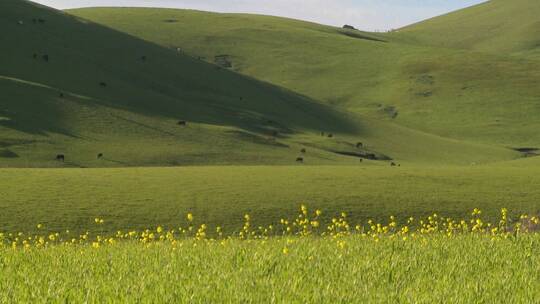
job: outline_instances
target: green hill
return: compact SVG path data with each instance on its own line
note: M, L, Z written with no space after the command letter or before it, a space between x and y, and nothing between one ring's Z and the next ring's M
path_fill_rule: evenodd
M1 36L0 83L2 90L0 147L4 156L0 160L8 166L32 165L57 166L54 157L59 153L65 154L70 166L164 165L192 163L267 162L290 161L295 155L278 142L266 139L271 132L278 131L284 136L305 130L323 129L332 132L353 132L357 129L343 115L303 97L239 75L129 36L54 10L23 1L3 1L0 5L0 24L10 34ZM184 128L177 125L178 120L188 120L188 126ZM103 153L105 157L99 161L95 158L98 153Z
M540 145L538 98L540 94L540 62L514 57L501 52L495 54L428 45L420 41L423 34L414 32L412 27L396 33L380 34L346 30L299 21L275 17L240 14L220 14L186 10L130 8L92 8L68 11L74 14L172 49L180 49L193 57L201 57L210 62L222 64L224 54L235 71L275 84L352 113L359 113L377 120L385 120L410 128L444 137L506 147L534 147ZM524 9L526 2L521 0L516 5ZM446 34L442 32L434 35L446 38ZM444 16L439 23L448 24ZM458 38L464 30L454 33ZM489 4L471 9L476 11Z
M7 34L0 36L0 147L0 165L5 167L38 166L64 166L85 167L211 164L294 164L297 157L302 156L307 164L359 164L358 158L374 156L379 159L429 163L433 162L465 164L516 158L519 154L507 149L452 140L337 109L314 99L216 66L166 47L160 46L77 17L26 1L9 0L0 2L0 25ZM65 155L66 163L54 160L57 154ZM187 121L187 126L178 125L178 121ZM308 149L306 154L299 153L301 149ZM381 163L366 161L365 165ZM365 145L357 149L357 142Z
M492 0L482 4L412 25L399 30L397 35L409 38L413 41L425 44L446 47L466 49L503 54L524 55L538 57L540 53L540 21L538 17L540 10L540 2L533 0L515 0L511 1L499 0Z

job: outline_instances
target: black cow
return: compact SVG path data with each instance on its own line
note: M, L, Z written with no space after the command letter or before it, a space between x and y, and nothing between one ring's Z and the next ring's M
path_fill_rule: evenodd
M304 158L302 157L298 157L296 160L296 162L300 162L303 163L304 162Z
M43 55L42 57L45 62L48 62L49 60L49 56L46 54L47 55Z
M142 56L141 59L142 61L146 61L147 57L146 56Z
M107 87L107 83L105 82L101 82L98 84L102 87Z
M307 151L304 147L303 150L302 148L300 152L305 154Z
M103 153L99 153L97 156L98 159L104 158L102 157L104 156Z
M38 56L35 52L33 55L33 59L37 59Z
M63 93L59 93L59 96L60 98L64 98L64 94Z
M65 160L65 156L63 154L59 154L56 156L56 160L59 161L60 161L64 162Z
M394 162L390 162L392 163L390 164L393 168L394 167L398 165Z
M182 120L183 121L179 121L178 124L178 125L183 126L187 126L187 122Z
M333 138L334 135L330 133L329 135L328 133L328 138Z
M359 148L363 147L363 143L362 142L358 142L356 145L357 148Z

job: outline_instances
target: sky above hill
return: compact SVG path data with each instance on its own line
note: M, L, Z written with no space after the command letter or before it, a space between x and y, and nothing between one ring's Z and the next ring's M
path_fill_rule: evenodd
M60 9L99 6L132 6L155 7L185 8L221 12L236 12L266 14L312 21L325 24L339 26L345 24L350 24L365 30L386 30L399 27L462 8L484 2L486 0L230 0L226 1L222 0L33 0L39 3Z

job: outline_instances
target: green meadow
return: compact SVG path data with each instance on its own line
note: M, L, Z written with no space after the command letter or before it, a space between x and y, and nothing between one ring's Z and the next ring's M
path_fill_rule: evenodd
M325 210L324 219L329 220L344 210L354 222L365 222L370 219L385 220L392 216L403 218L425 216L436 212L447 217L464 218L475 208L483 210L487 218L493 221L499 217L500 209L506 207L514 215L522 213L535 214L540 213L540 190L536 186L540 181L535 166L498 166L445 167L314 166L234 166L167 168L71 169L0 169L0 178L3 182L0 219L4 231L36 231L36 224L43 224L45 231L59 232L69 229L73 231L104 231L113 233L120 229L139 229L160 225L170 228L176 227L190 211L195 216L196 222L221 227L230 234L242 224L244 214L250 214L255 225L277 224L282 216L295 213L302 203L311 208ZM96 217L105 219L106 224L98 227L93 222Z
M27 251L0 248L2 276L12 278L0 280L0 302L60 303L65 302L104 302L217 303L258 302L281 303L387 303L391 302L414 303L450 302L455 303L534 303L538 296L540 260L534 249L539 245L538 235L524 237L518 240L492 241L488 238L473 235L450 238L435 236L416 241L405 241L385 238L378 241L353 237L341 238L346 244L342 249L333 240L312 238L292 240L281 239L246 241L206 242L184 241L175 247L167 243L147 247L136 243L126 243L98 248L73 246L54 246L47 249L35 249Z
M1 0L0 9L0 101L0 303L124 302L129 303L434 303L535 303L540 285L538 218L540 211L540 72L538 26L539 4L532 0L494 0L384 33L340 28L278 17L249 14L226 14L176 9L138 8L86 8L60 11L25 0Z

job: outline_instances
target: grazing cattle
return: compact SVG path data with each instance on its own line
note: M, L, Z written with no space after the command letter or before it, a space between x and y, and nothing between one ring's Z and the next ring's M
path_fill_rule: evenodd
M359 148L363 147L363 143L362 142L358 142L356 145L357 148Z
M183 126L187 126L187 122L185 121L180 121L179 120L178 125Z
M363 159L361 158L358 160L361 162L363 162Z
M302 150L301 148L301 153L304 153L304 155L307 151L304 147Z
M38 56L35 52L33 55L33 59L37 59Z
M98 84L102 87L107 87L107 83L105 82L101 82Z
M142 56L141 59L142 61L146 61L147 57L146 56Z
M59 98L64 98L64 94L63 93L59 93Z
M302 157L298 157L296 160L296 162L304 162L304 158Z
M56 160L59 161L60 161L64 162L65 160L65 156L63 154L59 154L56 156Z
M394 162L390 162L392 163L390 164L393 168L394 167L398 165Z
M333 134L328 134L328 138L333 138Z
M104 158L102 157L104 156L103 153L99 153L97 156L98 159Z
M49 56L46 54L42 56L43 60L47 62L49 61Z
M43 19L38 19L38 22L41 23L45 23L45 20Z
M243 97L238 98L242 101L243 101Z

